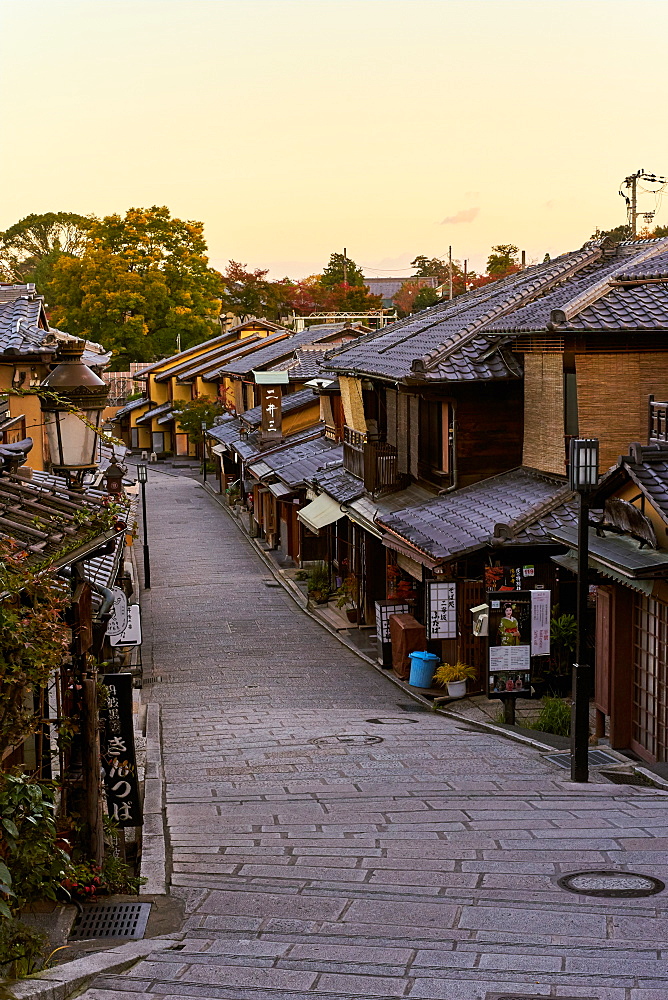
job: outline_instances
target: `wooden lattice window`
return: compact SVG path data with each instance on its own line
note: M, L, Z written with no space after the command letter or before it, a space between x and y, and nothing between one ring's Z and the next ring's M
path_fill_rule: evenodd
M633 707L633 739L637 750L654 761L665 761L668 757L668 604L638 594L634 606L633 639L634 671Z

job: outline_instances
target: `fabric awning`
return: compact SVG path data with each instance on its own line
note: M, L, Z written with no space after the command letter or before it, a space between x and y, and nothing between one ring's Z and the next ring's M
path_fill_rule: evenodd
M345 513L337 502L324 493L310 503L296 512L298 517L313 533L318 533L321 528L343 517Z

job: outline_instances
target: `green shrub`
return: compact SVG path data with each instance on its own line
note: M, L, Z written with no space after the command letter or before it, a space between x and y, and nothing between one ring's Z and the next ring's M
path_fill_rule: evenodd
M541 701L541 711L538 717L528 728L560 736L569 736L571 725L571 710L569 705L560 698L546 696Z
M0 973L9 978L18 978L29 975L43 967L48 943L47 936L16 919L0 920Z
M33 781L28 777L5 774L0 789L0 826L3 837L0 846L2 857L11 877L11 896L5 891L11 909L16 911L26 904L39 899L56 899L56 893L72 868L70 858L64 851L56 846L57 835L54 817L54 787ZM2 881L7 883L6 876Z

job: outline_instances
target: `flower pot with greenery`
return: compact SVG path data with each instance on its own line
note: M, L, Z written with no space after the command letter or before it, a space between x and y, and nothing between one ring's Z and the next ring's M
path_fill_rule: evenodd
M334 594L337 599L336 603L338 608L345 609L348 620L352 623L358 622L359 610L357 605L358 591L358 581L356 575L351 573L346 576Z
M466 695L466 681L476 679L477 673L475 667L459 661L454 664L443 663L437 669L435 673L435 681L440 685L447 688L449 696L453 698L460 698Z
M309 570L308 589L309 598L317 604L321 604L326 603L329 599L331 592L329 573L328 567L323 563L318 563Z

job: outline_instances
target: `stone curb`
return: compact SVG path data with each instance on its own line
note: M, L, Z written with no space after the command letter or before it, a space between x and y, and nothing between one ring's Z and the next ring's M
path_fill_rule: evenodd
M63 1000L87 987L94 978L103 973L113 973L125 971L141 959L155 952L168 950L177 946L185 937L185 933L179 932L160 937L127 943L105 951L92 954L54 968L39 973L34 977L9 983L6 987L10 995L17 1000Z
M147 706L146 725L146 765L144 787L144 824L142 832L142 847L140 875L148 880L141 890L142 894L163 895L167 893L167 859L165 829L164 797L165 793L162 755L161 706L156 702L149 702Z

